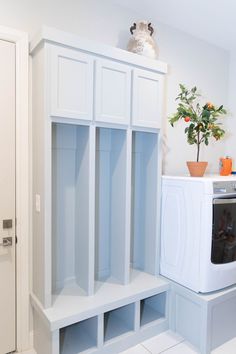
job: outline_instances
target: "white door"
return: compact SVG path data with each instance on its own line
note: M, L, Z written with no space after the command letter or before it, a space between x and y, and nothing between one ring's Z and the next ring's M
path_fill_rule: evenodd
M15 257L15 44L5 41L0 40L0 354L4 354L15 350Z

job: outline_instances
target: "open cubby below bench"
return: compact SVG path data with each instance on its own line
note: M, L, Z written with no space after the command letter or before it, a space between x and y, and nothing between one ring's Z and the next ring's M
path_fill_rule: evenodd
M155 321L165 318L166 314L166 293L161 293L141 300L140 305L140 325L141 327L147 325L148 325Z
M38 354L112 354L117 353L141 342L168 329L169 328L168 313L169 283L161 278L155 277L146 273L132 270L131 283L125 286L120 284L108 283L103 283L94 296L78 296L74 293L69 295L65 291L54 299L53 307L46 309L41 309L40 304L34 296L31 297L34 309L35 327L37 333L45 333L45 338L39 337L38 342L35 342L35 348ZM155 316L154 320L149 314L147 317L148 309L153 305ZM42 352L40 343L47 342L51 335L48 347L44 347ZM150 325L143 325L143 321L148 324ZM40 323L40 331L37 330Z
M93 317L71 325L60 330L60 354L75 354L79 353L86 352L97 347L97 333L98 321L97 317Z
M134 326L135 304L133 303L128 305L127 305L104 313L104 342L106 342L110 340L133 331L134 330Z

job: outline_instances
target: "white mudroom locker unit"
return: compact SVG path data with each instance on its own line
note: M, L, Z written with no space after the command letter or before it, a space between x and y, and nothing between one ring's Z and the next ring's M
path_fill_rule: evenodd
M38 354L117 353L169 328L169 282L159 277L159 267L161 168L160 146L164 74L168 71L166 64L118 49L96 44L66 33L45 27L31 45L33 94L33 196L34 200L33 223L33 287L31 298L34 311L34 346Z

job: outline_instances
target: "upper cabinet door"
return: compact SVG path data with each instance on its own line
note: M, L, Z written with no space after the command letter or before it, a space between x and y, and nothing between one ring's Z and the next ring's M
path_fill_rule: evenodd
M157 128L161 128L162 106L162 98L163 86L163 75L143 70L134 69L133 74L133 96L132 119L132 124L136 126L144 127Z
M112 123L123 124L128 125L130 122L130 110L131 88L131 70L128 66L116 63L106 60L97 60L96 65L96 98L95 119L96 121Z
M93 72L94 62L93 58L86 54L84 54L78 51L57 47L52 47L51 50L51 98L51 116L88 120L92 120L93 116Z

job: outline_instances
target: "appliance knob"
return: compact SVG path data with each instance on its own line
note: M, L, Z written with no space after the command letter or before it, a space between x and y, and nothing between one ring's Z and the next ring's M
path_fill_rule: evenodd
M236 184L235 182L232 186L235 191L236 191Z

